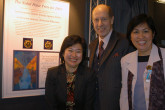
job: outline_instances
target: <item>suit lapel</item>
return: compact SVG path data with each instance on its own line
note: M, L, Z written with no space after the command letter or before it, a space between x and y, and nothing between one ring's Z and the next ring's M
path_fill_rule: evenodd
M82 78L83 74L82 76L82 70L80 64L76 74L75 85L75 92L74 90L75 94L74 92L75 98L78 98L80 96L77 94L81 94L80 93L82 90L81 91L82 87L82 83L86 83L83 81L83 76Z
M127 66L128 70L134 75L135 78L137 75L137 69L138 65L137 67L138 61L138 51L136 51L132 53L130 57L129 55L129 57L126 62L127 62Z
M108 43L108 44L105 50L103 51L105 51L100 63L100 67L103 63L108 57L111 53L115 46L119 38L117 37L119 36L116 36L114 31L113 31Z
M95 55L96 55L96 50L98 45L99 39L98 38L93 42L91 43L89 47L90 49L90 55L91 53L90 57L89 62L89 67L92 67Z
M64 96L67 96L64 94L67 94L67 85L65 84L67 84L66 71L65 66L63 64L61 67L60 65L59 71L60 75L59 73L59 83L61 86L62 90L59 92L63 92Z
M148 64L146 65L151 65L152 66L154 62L156 62L160 60L159 53L158 55L158 50L157 46L153 44L152 47L151 53L149 59Z

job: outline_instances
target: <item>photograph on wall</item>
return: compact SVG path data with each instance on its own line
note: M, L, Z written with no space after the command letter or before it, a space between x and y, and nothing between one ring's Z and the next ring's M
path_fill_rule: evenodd
M13 66L14 64L13 70L14 68L13 73L13 91L20 90L36 89L38 87L37 82L37 69L38 65L37 65L38 56L37 52L31 51L14 51L14 61Z

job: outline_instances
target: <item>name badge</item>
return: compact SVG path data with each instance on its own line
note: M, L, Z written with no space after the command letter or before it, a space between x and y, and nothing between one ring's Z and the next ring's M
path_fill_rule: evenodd
M149 65L146 67L147 71L145 75L145 80L146 82L150 82L152 70L152 66Z

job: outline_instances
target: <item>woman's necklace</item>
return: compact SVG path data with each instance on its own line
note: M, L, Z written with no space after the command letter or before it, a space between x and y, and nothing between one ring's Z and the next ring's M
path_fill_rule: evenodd
M71 73L67 71L66 70L67 74L67 83L69 83L73 82L73 81L75 77L74 71L73 73Z

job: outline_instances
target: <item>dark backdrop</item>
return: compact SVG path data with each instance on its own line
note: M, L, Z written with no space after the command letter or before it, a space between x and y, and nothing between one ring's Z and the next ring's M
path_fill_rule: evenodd
M141 13L148 13L148 0L106 0L108 1L107 4L110 5L114 13L114 18L115 16L114 23L114 29L117 31L125 34L127 29L128 22L129 22L131 18Z

